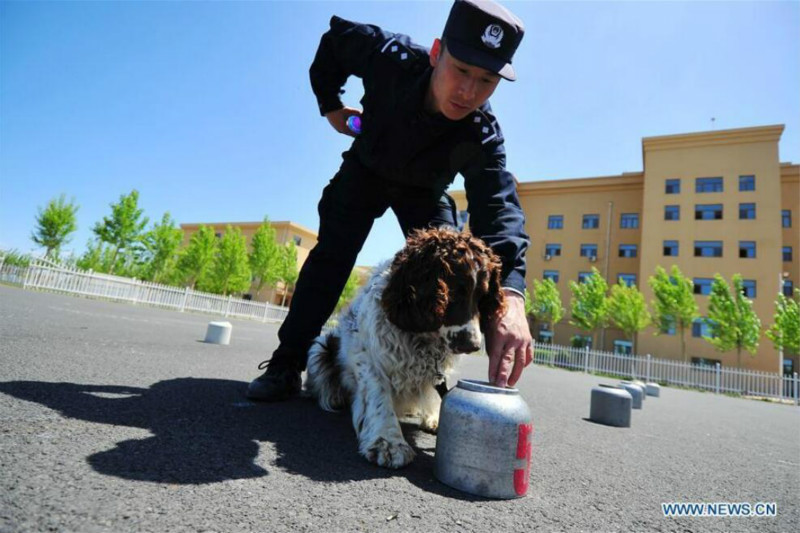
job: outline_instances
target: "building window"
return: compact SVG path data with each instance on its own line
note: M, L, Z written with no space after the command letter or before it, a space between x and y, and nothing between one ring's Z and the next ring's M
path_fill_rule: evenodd
M745 297L750 298L756 298L756 280L742 280L742 291Z
M782 210L781 214L782 222L782 227L785 228L790 228L791 226L791 211L789 210Z
M680 194L680 179L667 179L665 183L665 194Z
M783 262L790 262L793 260L792 255L792 247L790 246L784 246L782 249L782 258Z
M579 272L578 275L578 282L580 283L584 283L592 274L591 272Z
M723 217L723 208L722 204L696 204L695 209L695 220L721 220Z
M739 258L756 258L756 243L753 241L739 241Z
M663 256L672 256L674 257L679 255L679 245L678 241L672 240L664 240L663 243Z
M614 340L614 354L623 355L632 355L632 344L630 341L620 340Z
M694 257L722 257L723 248L722 241L694 241Z
M545 252L546 256L551 256L549 257L557 256L561 256L561 244L546 244L545 248Z
M301 237L296 235L294 235L293 238L293 240L296 246L300 246L302 241Z
M563 229L563 215L550 215L548 218L548 229Z
M743 175L739 177L739 191L755 191L755 175Z
M710 335L710 331L709 322L707 318L702 317L695 319L692 323L692 336L698 338L702 337L706 337Z
M620 227L624 229L637 229L639 226L639 217L638 213L622 213L620 221Z
M637 257L637 245L620 244L619 247L619 257L629 258L633 258Z
M577 334L570 338L571 346L578 348L587 348L591 349L593 340L591 336Z
M756 219L756 203L739 203L739 219Z
M582 229L595 229L599 228L599 215L595 214L590 214L588 215L583 215Z
M709 295L711 291L711 287L714 279L706 278L693 278L693 290L694 294L701 295Z
M793 287L793 282L790 280L784 280L783 283L783 295L787 297L793 297L794 288Z
M694 365L704 369L715 370L718 363L721 367L721 363L719 360L713 359L696 357L692 357L691 360L692 365Z
M696 178L696 182L695 193L706 193L723 192L723 181L722 177L713 177L711 178Z
M675 322L673 317L669 315L664 315L660 325L660 333L668 335L676 335L676 327Z
M618 281L620 284L624 284L628 286L636 286L636 274L618 274Z
M553 333L543 328L539 332L537 342L541 344L553 344Z
M665 205L664 220L670 221L675 220L676 221L680 219L680 206L676 205Z
M581 244L580 249L580 256L583 257L595 258L596 260L597 254L597 244Z
M544 272L543 279L547 280L548 279L552 280L554 283L558 283L559 279L559 271L557 270L545 270Z

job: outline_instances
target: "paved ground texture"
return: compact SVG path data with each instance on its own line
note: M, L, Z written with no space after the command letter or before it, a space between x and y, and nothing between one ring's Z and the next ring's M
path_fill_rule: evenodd
M469 496L440 484L432 476L435 437L407 428L407 436L418 452L417 460L405 470L387 471L367 463L357 455L355 439L346 414L323 413L307 398L273 405L252 404L242 397L248 381L257 375L256 365L276 344L276 326L235 320L230 347L201 343L211 317L0 287L0 532L162 532L403 531L440 532L468 531L515 532L731 531L800 532L800 408L668 388L634 414L632 427L624 430L588 422L590 387L609 379L542 367L528 368L519 385L535 417L530 495L520 500L496 501ZM777 517L667 518L662 514L662 502L777 502ZM484 379L486 361L474 356L464 359L461 376Z

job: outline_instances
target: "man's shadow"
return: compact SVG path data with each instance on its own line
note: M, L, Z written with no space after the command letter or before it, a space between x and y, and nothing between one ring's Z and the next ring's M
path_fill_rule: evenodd
M154 434L150 437L117 442L114 448L91 455L86 460L97 472L126 479L182 484L199 484L266 476L270 473L256 461L260 442L272 443L277 457L275 465L290 472L320 481L349 481L402 476L425 490L456 498L482 500L454 490L436 481L433 476L433 449L428 441L423 449L414 445L423 433L405 426L407 440L417 451L415 462L401 470L387 470L368 463L357 452L357 443L348 412L328 413L320 410L310 398L267 404L249 403L243 396L248 384L238 381L211 379L178 378L157 382L149 388L26 381L0 383L0 391L17 398L42 404L70 418L97 423L146 429Z

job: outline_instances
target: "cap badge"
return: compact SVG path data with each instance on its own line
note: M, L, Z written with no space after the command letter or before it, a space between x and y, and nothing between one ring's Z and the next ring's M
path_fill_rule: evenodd
M492 24L487 26L481 38L483 43L489 48L496 49L500 47L504 34L503 30L498 24Z

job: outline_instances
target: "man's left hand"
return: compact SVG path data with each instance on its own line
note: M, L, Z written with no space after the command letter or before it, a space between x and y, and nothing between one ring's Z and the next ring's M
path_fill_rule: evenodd
M499 387L513 386L518 380L524 368L532 362L533 356L532 338L525 313L524 297L515 292L506 290L507 312L503 317L490 323L485 333L489 363L489 381Z

